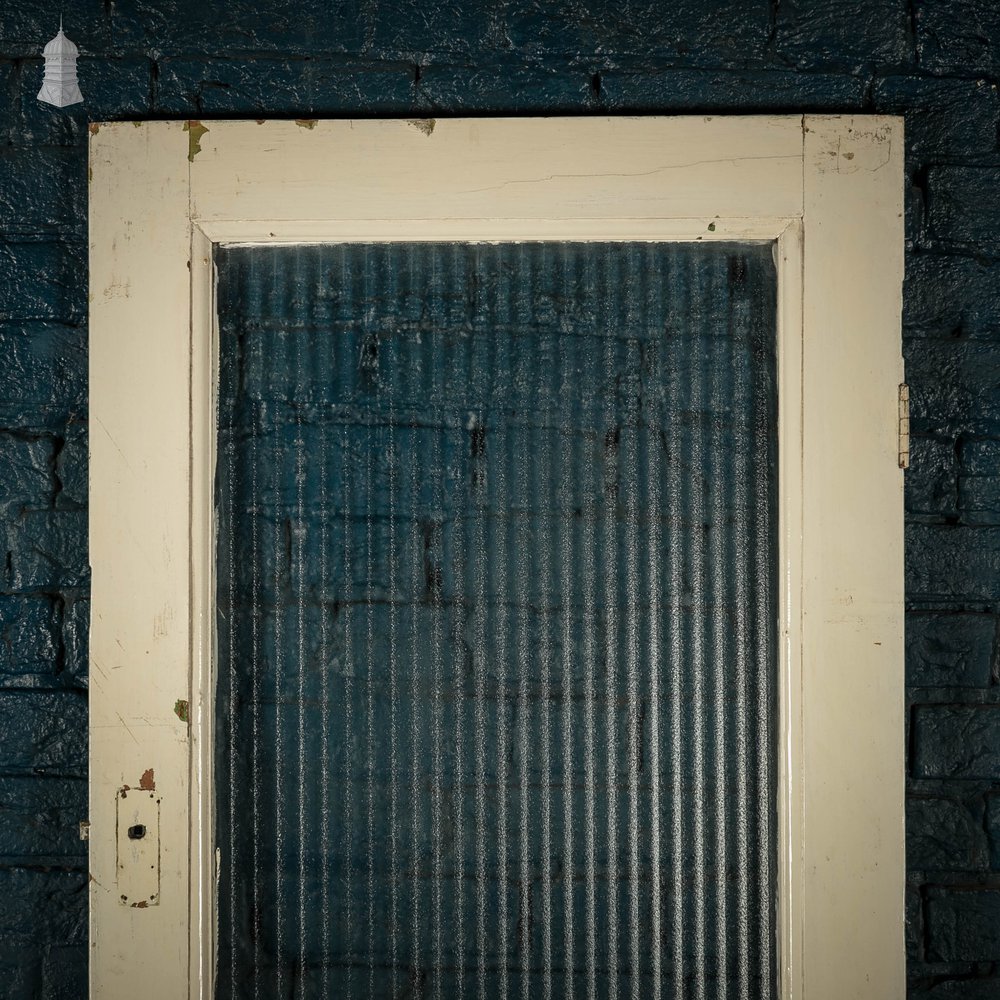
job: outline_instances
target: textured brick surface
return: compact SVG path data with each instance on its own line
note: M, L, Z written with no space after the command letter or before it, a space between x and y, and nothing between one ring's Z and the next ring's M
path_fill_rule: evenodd
M1000 72L1000 8L991 0L919 0L916 6L917 39L920 64L935 73L964 75L979 73L995 76Z
M15 773L40 774L82 775L86 773L86 702L78 693L62 692L0 691L0 741L4 748L4 769Z
M86 813L87 788L85 779L54 778L42 780L32 776L0 776L0 856L21 859L26 863L51 865L80 856L79 821Z
M963 161L994 161L997 156L998 143L997 124L1000 113L1000 94L995 83L986 79L958 80L908 76L894 76L876 80L872 95L874 108L880 114L906 114L906 151L909 162L917 164L931 160L954 161L960 156Z
M0 543L0 689L4 688L0 773L31 783L36 770L83 769L85 715L80 695L64 688L86 684L87 580L85 537L86 431L86 121L183 115L248 117L376 114L879 111L906 115L908 252L904 298L908 376L914 387L914 448L907 488L908 671L913 727L909 936L911 996L931 1000L996 1000L1000 995L995 939L981 927L996 917L991 899L961 893L989 874L972 818L986 831L989 870L1000 871L1000 815L990 759L996 682L989 623L1000 610L1000 362L1000 237L997 81L1000 77L1000 8L994 0L680 0L676 3L546 0L306 3L193 3L188 0L123 0L60 6L45 0L6 0L0 20ZM3 904L2 993L13 998L83 997L87 951L81 938L50 943L34 935L40 920L82 927L83 883L74 867L86 846L56 837L66 861L26 875L19 859L55 851L44 823L24 820L16 844L0 848ZM42 45L55 31L60 13L78 46L85 105L58 110L38 103ZM24 815L47 817L49 788L23 786ZM991 778L920 778L924 770L939 775L989 772Z
M941 166L930 168L927 173L929 230L932 241L944 247L969 250L992 257L1000 256L1000 207L995 199L982 199L983 191L996 190L1000 184L1000 168Z
M791 0L777 5L776 22L776 50L779 58L802 68L820 68L835 67L857 71L866 67L899 67L907 64L912 53L905 0Z
M997 289L1000 285L1000 267L988 260L970 257L921 252L907 255L903 310L904 331L911 336L955 337L975 337L996 342L1000 337L1000 316L996 304ZM912 358L919 358L926 346L913 343L909 345ZM972 413L979 413L981 408L975 408Z
M935 600L950 599L977 604L1000 601L1000 529L990 528L935 526L911 524L906 527L906 583L908 595L913 600Z
M934 962L1000 960L1000 890L932 890L928 894L927 923L928 957Z
M0 673L8 684L16 677L39 675L45 677L55 673L60 646L60 616L53 601L44 597L0 596Z
M906 616L906 682L913 687L957 687L984 688L990 685L998 620L994 615L963 613L911 613Z
M918 777L971 779L980 778L1000 780L1000 706L924 705L916 709L912 723L912 737L914 748L914 772Z
M0 324L0 355L3 359L3 377L0 381L0 426L7 428L63 428L72 417L86 417L86 332L83 328L46 323Z
M959 871L979 871L987 865L987 843L982 824L974 811L961 801L936 797L912 796L908 802L906 816L907 835L906 839L907 863L911 870L928 869Z
M949 435L935 437L912 434L910 444L910 464L905 483L906 509L912 520L927 523L941 523L955 517L958 507L957 480L957 442Z

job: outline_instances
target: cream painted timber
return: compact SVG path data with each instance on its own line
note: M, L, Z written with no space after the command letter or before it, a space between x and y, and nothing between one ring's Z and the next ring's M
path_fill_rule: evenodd
M92 624L90 636L90 990L94 998L187 997L188 938L178 931L189 923L189 727L173 711L177 700L190 700L191 612L188 543L190 532L190 349L187 313L191 293L188 176L175 157L179 128L173 124L102 125L90 145L90 555L92 570ZM160 798L160 900L142 910L121 903L116 878L116 797L121 786L139 787L145 774Z
M561 118L320 121L307 128L284 120L249 123L205 122L191 171L193 215L206 225L219 221L380 220L424 220L432 232L437 219L611 219L707 216L731 219L748 216L746 190L766 176L766 187L760 187L754 217L788 217L802 214L801 118Z
M900 902L904 880L903 823L903 478L898 467L898 385L904 380L900 349L904 151L901 122L892 119L811 117L806 119L805 148L803 411L802 767L804 779L802 868L807 902L802 928L804 996L811 1000L903 997L904 972Z
M212 244L365 240L649 239L775 241L779 281L780 683L778 942L782 998L900 1000L904 996L902 930L902 476L896 465L895 403L900 364L902 125L896 118L766 118L518 119L403 121L140 123L97 127L91 141L91 239L91 561L94 568L91 735L92 997L211 997L214 962L215 878L212 809L214 379L216 362ZM170 863L161 869L161 905L138 911L116 904L108 819L118 788L153 766L163 798L161 834ZM172 712L177 697L191 702L191 732Z

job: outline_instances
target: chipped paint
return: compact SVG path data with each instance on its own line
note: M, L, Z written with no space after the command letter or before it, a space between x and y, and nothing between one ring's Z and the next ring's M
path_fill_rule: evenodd
M409 119L407 123L422 132L429 137L432 134L436 126L436 120L432 118L428 119Z
M96 122L91 122L88 126L88 130L91 135L97 135L100 129L100 123Z
M317 119L296 119L295 122L297 126L311 130L315 128L317 124Z
M141 909L143 908L147 908L149 904L147 900L140 900L142 901L135 902L131 904L131 908L137 908Z
M175 715L184 723L189 723L190 719L189 706L189 701L182 699L177 699L173 710Z
M190 162L193 162L195 157L201 150L200 140L209 130L200 121L194 120L189 120L184 123L183 130L189 134L189 147L188 158Z
M139 789L146 791L155 791L155 783L154 768L148 768L143 774L140 781Z

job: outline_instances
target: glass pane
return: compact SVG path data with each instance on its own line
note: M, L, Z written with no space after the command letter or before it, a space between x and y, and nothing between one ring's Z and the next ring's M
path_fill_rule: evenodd
M774 997L776 860L776 275L770 245L621 243L395 244L228 248L218 252L221 353L218 474L217 842L220 852L218 997L237 997Z

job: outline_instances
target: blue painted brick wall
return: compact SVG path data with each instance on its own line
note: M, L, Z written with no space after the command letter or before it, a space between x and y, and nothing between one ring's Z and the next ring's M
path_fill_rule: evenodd
M887 112L906 115L908 160L905 349L913 402L914 460L907 487L909 968L911 998L979 1000L1000 996L1000 670L996 637L1000 596L1000 96L1000 9L995 0L698 0L611 2L599 0L424 0L210 4L188 0L5 0L0 11L0 473L0 951L0 981L7 997L79 998L85 994L86 857L75 827L85 812L87 559L86 550L86 125L88 119L491 113ZM79 48L84 107L56 110L34 100L41 78L40 48L54 33L60 13Z

